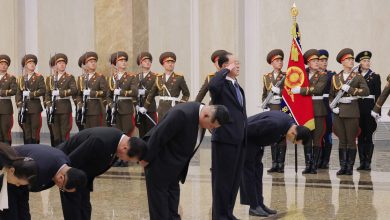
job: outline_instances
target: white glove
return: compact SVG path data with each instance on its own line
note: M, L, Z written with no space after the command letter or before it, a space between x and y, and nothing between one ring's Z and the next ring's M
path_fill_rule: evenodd
M339 107L335 107L337 108L333 108L332 111L333 113L338 114L339 114L339 110L340 112Z
M371 111L371 116L375 119L377 120L380 119L381 116L377 113L373 111Z
M29 97L30 95L30 91L23 91L23 97Z
M301 87L295 87L291 89L291 92L294 94L300 94Z
M280 93L280 88L273 86L272 85L271 91L275 94L279 95Z
M138 110L141 114L146 114L147 110L147 109L143 107L139 107Z
M139 89L138 92L139 95L145 95L145 91L147 90L144 89Z
M59 96L59 90L53 90L52 93L53 96Z
M119 97L121 89L115 89L114 91L114 95L118 95Z
M350 86L346 84L342 85L341 89L346 92L348 92L350 88Z
M86 96L90 96L90 91L88 88L87 90L83 90L83 95Z

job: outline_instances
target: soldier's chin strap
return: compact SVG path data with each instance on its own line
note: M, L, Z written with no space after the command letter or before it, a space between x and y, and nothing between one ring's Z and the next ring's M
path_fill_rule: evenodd
M3 178L2 187L0 193L0 211L2 211L9 208L8 203L8 194L7 177L7 173L4 167L0 172L1 173L3 174Z

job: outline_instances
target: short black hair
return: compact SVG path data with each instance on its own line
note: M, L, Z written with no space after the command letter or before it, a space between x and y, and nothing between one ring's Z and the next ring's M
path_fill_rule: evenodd
M218 121L219 124L222 125L230 122L230 115L228 109L223 105L212 105L213 108L214 106L215 111L214 116L211 121L214 123L216 121Z
M145 157L147 150L147 143L143 140L140 138L135 137L131 137L128 144L129 144L129 149L127 153L128 156L131 157L136 157L140 160L141 160Z
M69 169L66 174L67 176L67 181L65 187L65 189L78 189L86 187L87 183L87 177L84 171L80 170L81 169L73 168L73 167Z
M227 52L223 54L219 57L218 64L219 67L222 68L222 65L227 62L229 61L229 60L228 56L233 54L229 52Z
M296 137L296 141L302 140L302 144L304 145L308 144L311 140L312 136L311 138L311 133L310 129L306 128L308 127L298 125L296 129L297 134Z

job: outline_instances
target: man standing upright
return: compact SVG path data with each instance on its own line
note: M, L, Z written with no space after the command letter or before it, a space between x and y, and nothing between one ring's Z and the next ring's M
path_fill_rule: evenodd
M38 61L37 57L32 54L26 54L22 59L21 63L24 71L22 75L19 79L19 87L17 95L15 99L18 107L26 106L25 121L19 123L23 129L24 139L24 143L27 144L31 143L35 144L40 142L40 131L42 123L41 113L43 109L42 106L40 97L45 95L46 89L45 85L44 78L40 73L35 72L36 65Z
M1 105L0 112L0 123L1 127L0 132L0 142L4 142L12 146L11 130L13 126L13 108L12 104L11 97L15 95L17 91L17 87L16 78L12 75L7 72L9 66L11 62L10 56L6 55L0 55L0 107Z
M237 219L233 214L234 206L240 183L244 161L244 155L246 143L246 136L247 118L245 104L245 98L244 91L237 82L237 78L239 74L239 62L231 53L227 53L219 58L218 64L221 68L210 81L209 88L213 104L226 106L229 111L231 119L230 123L216 129L212 133L212 182L213 204L212 219Z
M137 58L137 65L139 65L142 72L138 73L136 76L138 80L138 91L137 104L138 108L144 106L148 95L151 91L155 83L156 79L156 74L151 71L151 67L153 59L152 55L148 52L141 52ZM146 113L150 118L149 118L145 115L137 112L136 120L136 124L139 130L139 135L141 138L150 130L154 127L154 123L149 119L151 118L154 122L157 122L156 103L154 98L150 100L149 108L148 108Z
M184 76L175 72L174 71L176 60L176 55L172 52L165 52L160 55L160 63L164 68L164 73L157 75L156 82L148 96L144 107L139 108L139 110L142 114L146 113L149 109L151 104L156 96L160 96L159 105L157 110L159 119L162 119L168 110L177 104L187 102L189 98L190 94L188 87L185 80ZM181 92L182 94L181 100L179 97Z
M73 121L72 118L72 109L70 100L72 96L77 95L77 89L76 82L74 76L66 72L66 66L68 62L68 57L64 54L60 53L53 56L50 60L50 66L54 66L55 70L53 74L47 77L46 84L47 90L46 88L45 104L50 113L53 108L53 113L52 117L54 117L52 121L49 121L50 125L52 125L53 141L52 145L55 146L59 144L68 139L72 126Z
M107 82L105 78L102 74L96 72L97 63L98 59L98 55L94 52L86 52L83 56L82 65L85 65L86 76L80 76L78 79L78 85L80 85L81 89L79 89L78 103L79 109L83 103L86 107L85 118L85 128L90 128L94 127L103 126L103 117L105 110L103 103L103 99L106 98L107 88ZM85 104L83 101L83 96L87 97Z

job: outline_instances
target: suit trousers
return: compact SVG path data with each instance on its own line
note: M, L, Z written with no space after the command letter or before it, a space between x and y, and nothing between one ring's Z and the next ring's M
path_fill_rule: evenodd
M264 148L259 146L253 146L249 147L249 144L247 147L244 166L243 174L242 183L240 187L240 196L241 204L248 205L253 209L259 206L263 207L264 203L263 194L263 165L262 160L264 152Z
M61 201L64 220L90 220L91 218L92 207L90 201L90 190L87 188L81 188L74 192L60 192Z
M147 191L150 220L171 220L182 219L178 213L178 209L180 197L180 192L179 179L176 180L163 182L156 180L153 174L154 173L149 170L155 167L145 168L146 182Z
M233 211L238 191L241 181L245 155L245 149L243 144L230 144L213 141L212 144L212 159L213 157L212 166L212 177L213 181L212 190L212 195L213 199L212 206L212 219L217 220L234 219Z

